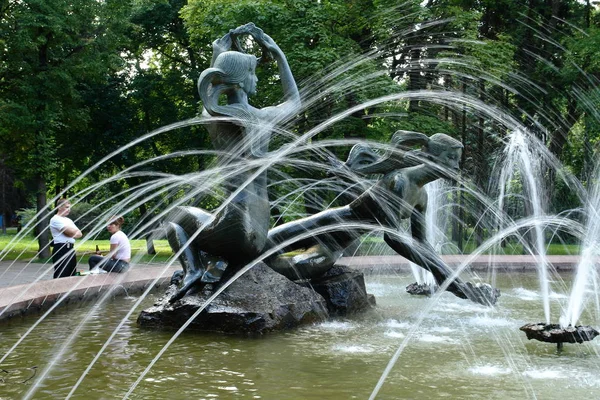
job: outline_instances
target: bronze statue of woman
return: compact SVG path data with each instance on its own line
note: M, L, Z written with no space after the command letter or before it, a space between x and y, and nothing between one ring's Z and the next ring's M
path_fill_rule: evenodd
M395 251L412 262L430 271L440 286L453 274L427 242L424 217L427 206L427 195L424 185L440 178L450 178L458 171L463 147L460 142L445 134L439 133L429 137L421 133L406 131L397 131L391 141L400 151L393 152L386 157L381 157L363 145L357 145L351 152L347 166L355 172L366 174L384 174L382 178L348 205L327 210L309 217L281 225L269 231L268 242L269 248L281 247L265 261L276 270L293 279L295 273L305 278L325 273L340 256L343 250L364 234L379 226L384 230L384 240ZM462 298L467 298L486 305L495 303L500 292L487 285L475 286L458 278L450 283L447 290ZM282 253L312 247L312 251L304 257L297 257L298 262L287 262ZM408 241L396 234L403 219L410 219L412 240ZM422 146L422 150L409 150L414 145Z
M290 119L298 112L300 105L300 96L285 55L274 41L260 29L251 23L234 29L213 43L213 56L210 68L203 71L198 81L198 91L204 107L202 113L214 147L220 151L218 161L220 165L245 165L266 155L274 127ZM270 210L267 192L266 170L256 175L257 167L239 171L226 181L224 206L215 214L193 207L177 207L170 216L167 232L170 245L175 252L181 251L179 258L184 270L183 285L171 301L181 298L197 282L217 282L228 264L242 265L258 256L266 244L270 217ZM285 100L281 105L258 109L248 103L248 97L256 93L257 80L255 72L259 59L242 51L238 38L250 35L262 49L262 62L273 58L277 63Z

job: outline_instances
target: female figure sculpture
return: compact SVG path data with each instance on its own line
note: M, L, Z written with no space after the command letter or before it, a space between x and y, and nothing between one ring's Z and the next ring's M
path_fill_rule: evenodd
M206 125L214 147L221 151L218 162L222 165L259 159L265 156L274 126L294 116L300 106L300 96L285 56L275 41L251 23L236 28L213 43L213 56L210 68L203 71L198 81L198 89L204 107L202 115L208 121ZM184 270L183 285L172 301L182 297L196 282L217 282L228 264L242 264L257 257L265 246L269 225L270 211L267 193L266 170L256 175L256 168L237 173L228 179L225 197L229 196L224 206L216 215L195 207L177 207L171 215L168 230L169 243L175 252L182 251L179 260ZM258 60L255 56L242 52L238 42L238 36L250 35L262 49L262 58L266 60L272 58L277 62L285 99L281 105L259 109L248 104L248 97L255 94L258 80L255 73ZM221 98L226 98L226 104L222 104Z
M427 242L424 217L427 205L427 195L424 185L439 178L450 178L458 170L463 147L461 143L447 135L439 133L429 137L418 132L398 131L391 140L393 144L406 150L415 145L422 145L422 151L409 151L383 158L362 145L357 145L351 152L347 166L354 171L367 174L384 173L383 178L346 206L330 209L306 218L281 225L269 231L269 244L271 248L289 242L267 260L267 264L287 275L297 267L308 274L313 266L316 274L323 273L341 256L342 251L363 234L373 230L373 224L385 229L384 240L392 249L412 262L430 271L439 285L452 276L452 272ZM461 298L468 298L483 304L494 304L500 292L488 286L476 286L456 278L446 289ZM279 256L286 252L317 245L317 250L309 257L301 258L300 265L283 266ZM403 219L410 219L412 239L409 243L391 232L398 230ZM307 235L308 232L320 232L315 235Z

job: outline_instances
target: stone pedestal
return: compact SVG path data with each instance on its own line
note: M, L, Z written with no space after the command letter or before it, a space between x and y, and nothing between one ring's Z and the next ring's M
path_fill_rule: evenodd
M600 333L590 326L570 326L563 328L558 324L533 323L525 325L519 328L526 333L527 339L533 339L544 342L553 343L581 343L593 340Z
M346 266L334 266L322 277L314 280L310 283L313 289L318 293L325 298L330 314L335 315L348 315L354 313L361 312L375 305L375 300L374 296L368 294L366 290L363 273Z
M322 277L312 282L295 283L261 263L240 277L203 310L187 328L191 330L219 332L231 334L257 334L294 328L301 325L322 321L333 315L346 315L362 311L369 308L375 304L374 296L366 294L363 274L348 267L335 266ZM213 287L208 285L199 293L189 294L172 304L167 301L177 290L177 286L173 283L167 290L166 294L153 306L143 311L138 318L138 324L144 328L178 329L198 310L213 293Z
M198 315L188 328L193 330L219 332L234 334L257 334L293 328L301 325L325 320L329 315L326 302L319 294L312 290L296 284L271 269L261 262L242 276L222 293ZM207 287L200 293L188 295L172 304L167 301L177 290L176 285L171 285L164 296L153 306L143 311L138 318L138 324L143 327L153 328L178 329L198 310L212 293L212 288Z

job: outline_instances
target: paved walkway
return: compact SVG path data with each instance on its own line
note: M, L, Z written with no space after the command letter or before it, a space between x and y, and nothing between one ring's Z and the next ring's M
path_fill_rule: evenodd
M39 276L41 281L52 279L52 264L30 263L20 261L0 261L0 288L33 283ZM497 269L518 270L524 270L534 268L538 263L534 257L521 255L515 256L492 256L484 255L469 261L469 267L474 270L486 270L492 266ZM401 256L359 256L355 257L343 257L338 263L359 268L404 269L409 267L408 261ZM579 256L548 256L548 261L550 265L558 270L569 270L575 267L579 260ZM468 256L456 255L450 255L442 257L450 266L456 266L468 260ZM155 268L165 267L163 264L144 264L137 267L149 271ZM89 266L79 263L78 270L87 271ZM179 268L179 263L173 263L174 268Z
M53 279L53 267L51 263L46 264L34 262L29 263L22 261L0 261L0 288L33 283L39 276L39 281L46 281ZM164 264L141 264L136 267L151 268L157 268L164 267ZM88 265L79 263L77 267L77 271L88 271ZM177 262L174 266L180 266Z
M36 278L41 276L40 280L47 280L52 279L52 264L30 263L19 261L4 261L0 263L0 287L16 286L33 282Z
M128 272L120 274L115 273L95 275L77 276L59 279L52 279L53 265L21 262L0 262L0 320L6 319L21 315L45 310L57 303L57 305L83 301L98 297L108 292L113 295L118 295L140 293L150 286L163 286L167 284L174 271L181 268L178 264L168 267L163 264L145 264L132 267ZM87 265L79 265L78 270L88 270Z
M441 257L449 266L454 267L458 266L464 263L468 263L470 270L476 271L489 270L491 267L497 270L522 271L535 269L540 264L540 260L535 257L527 255L481 255L476 257L472 257L468 255L445 255ZM338 263L350 266L361 267L375 267L381 269L391 268L392 269L408 269L410 264L407 260L400 256L374 256L342 257ZM573 269L579 263L579 256L547 256L547 262L551 268L561 271L568 271Z

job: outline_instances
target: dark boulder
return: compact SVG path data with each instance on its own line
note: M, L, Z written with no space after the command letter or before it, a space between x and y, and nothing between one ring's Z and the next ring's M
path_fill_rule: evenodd
M235 334L256 334L293 328L301 325L324 320L329 316L326 301L317 293L310 289L296 284L260 262L235 281L210 303L194 320L187 329ZM170 305L168 300L177 290L177 285L171 285L164 296L153 306L143 311L138 318L138 324L143 327L171 329L178 329L198 310L213 293L212 285L207 285L199 293L189 294Z
M347 315L363 311L375 305L375 298L367 293L363 273L354 269L344 266L334 266L321 277L310 282L310 286L326 300L329 311L332 315Z
M533 323L531 324L527 324L521 327L520 330L524 331L529 340L533 339L544 342L553 343L581 343L593 340L600 333L593 328L588 326L570 326L563 328L558 324Z

